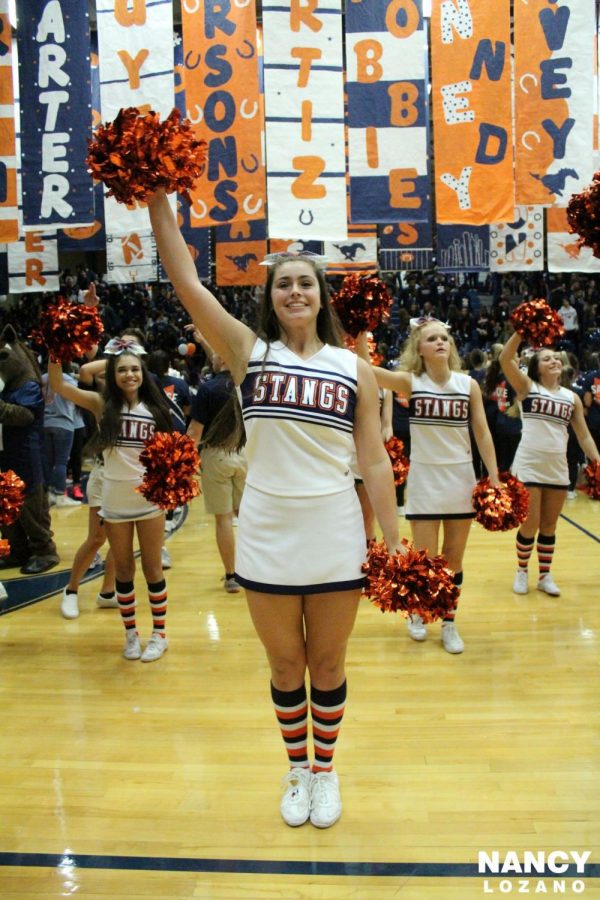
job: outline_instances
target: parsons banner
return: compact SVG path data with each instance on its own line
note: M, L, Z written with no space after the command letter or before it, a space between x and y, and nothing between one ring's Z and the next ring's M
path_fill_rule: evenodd
M513 141L510 50L510 0L433 0L431 23L432 95L434 139L436 215L437 222L480 225L514 220Z
M93 185L86 169L87 141L91 134L90 39L87 3L70 0L20 0L17 36L20 96L22 195L23 230L40 230L40 226L69 227L92 224L94 220Z
M427 220L430 216L430 180L428 166L428 105L426 61L426 41L420 0L370 0L364 3L346 4L346 80L350 191L350 222L355 223L390 223Z

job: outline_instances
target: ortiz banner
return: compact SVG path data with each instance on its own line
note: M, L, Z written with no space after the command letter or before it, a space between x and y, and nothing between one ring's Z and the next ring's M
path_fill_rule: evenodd
M544 225L543 208L538 206L519 206L516 210L516 220L510 223L498 223L490 225L490 270L496 272L519 271L539 271L543 269L544 261Z
M191 193L193 200L190 217L192 227L221 225L234 220L265 219L265 171L262 150L262 108L259 87L259 75L255 8L253 3L223 4L208 0L198 0L194 3L182 2L183 50L183 66L187 116L196 127L197 136L208 142L208 162L206 171Z
M493 222L514 220L514 185L513 180L510 49L510 1L478 2L474 0L433 0L431 29L432 83L434 137L436 216L438 222L480 225Z
M21 137L22 201L24 230L40 230L40 226L70 227L93 224L94 218L92 182L86 171L87 142L91 134L90 44L87 4L63 0L22 0L19 6L17 39L19 66Z
M346 169L345 163L342 21L341 0L330 0L322 7L313 2L301 6L296 0L267 1L263 3L264 70L266 123L268 220L269 238L305 238L315 240L340 240L347 238Z
M354 223L394 223L405 220L424 220L430 218L430 192L428 166L428 113L426 59L426 39L421 11L421 0L368 0L368 2L347 4L345 17L347 74L346 82L350 188L350 221Z
M528 4L515 3L515 106L516 138L516 195L518 203L567 206L570 195L581 190L591 180L593 173L595 70L595 0L561 0L560 5L553 0L529 0Z

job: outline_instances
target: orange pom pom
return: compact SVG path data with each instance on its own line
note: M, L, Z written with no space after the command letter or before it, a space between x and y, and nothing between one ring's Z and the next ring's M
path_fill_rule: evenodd
M391 460L394 477L394 482L396 486L402 485L406 480L410 464L408 457L404 453L404 443L399 439L394 436L385 442L385 447Z
M586 482L582 489L587 494L594 500L600 500L600 462L589 462L583 470Z
M163 509L173 509L184 504L201 492L196 477L200 461L198 452L191 437L178 433L156 432L153 437L148 439L140 455L140 460L146 469L142 483L136 490L144 496L147 500Z
M8 470L0 474L0 525L6 526L14 524L18 518L25 499L25 482L12 470Z
M521 304L512 312L510 320L516 330L528 344L534 347L551 346L564 334L564 326L562 320L556 311L551 308L544 299L535 299Z
M488 531L506 531L516 528L524 522L528 515L529 503L529 492L523 483L509 473L501 473L499 477L503 483L503 487L492 487L489 477L481 479L476 485L473 491L473 504L476 514L475 519Z
M38 326L32 330L30 337L35 341L43 344L47 347L50 357L61 362L68 362L82 357L98 343L104 330L103 324L97 308L70 302L62 297L58 301L41 312Z
M354 338L362 331L372 330L389 316L392 300L386 284L375 276L361 276L354 273L345 277L339 290L332 295L331 302L345 331Z

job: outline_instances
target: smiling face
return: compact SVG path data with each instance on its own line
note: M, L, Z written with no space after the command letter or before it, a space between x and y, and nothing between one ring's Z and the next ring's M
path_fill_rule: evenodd
M553 384L560 381L563 365L559 355L551 349L543 349L536 354L538 377L533 379L544 383Z
M139 357L132 354L124 353L116 358L115 365L115 382L117 387L129 398L136 395L143 381L143 373Z
M283 263L278 267L274 275L271 292L271 300L275 314L281 326L286 331L299 325L304 326L315 323L321 307L320 285L313 267L308 263L301 260L291 260Z

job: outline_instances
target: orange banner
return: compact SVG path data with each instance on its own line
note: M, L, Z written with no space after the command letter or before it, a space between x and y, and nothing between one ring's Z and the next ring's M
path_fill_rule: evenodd
M182 3L184 74L187 116L194 125L197 136L208 141L208 163L205 177L199 180L192 194L193 202L190 212L191 227L204 227L265 218L265 170L262 149L262 127L263 115L259 83L258 54L255 7L253 3L238 4L216 4L207 0L197 0L191 13L187 3Z
M237 285L242 286L257 286L265 283L267 275L267 268L261 264L267 253L266 222L262 220L254 222L237 222L229 226L218 227L215 231L215 241L216 281L219 286Z
M19 240L17 190L17 168L16 164L14 106L12 62L11 37L11 27L7 11L3 9L5 2L0 5L0 41L2 45L2 54L0 54L0 243L11 243Z
M433 0L431 23L432 95L434 134L436 217L439 223L483 225L493 222L512 221L514 217L513 134L511 106L510 35L510 0L496 0L486 3L469 0Z

